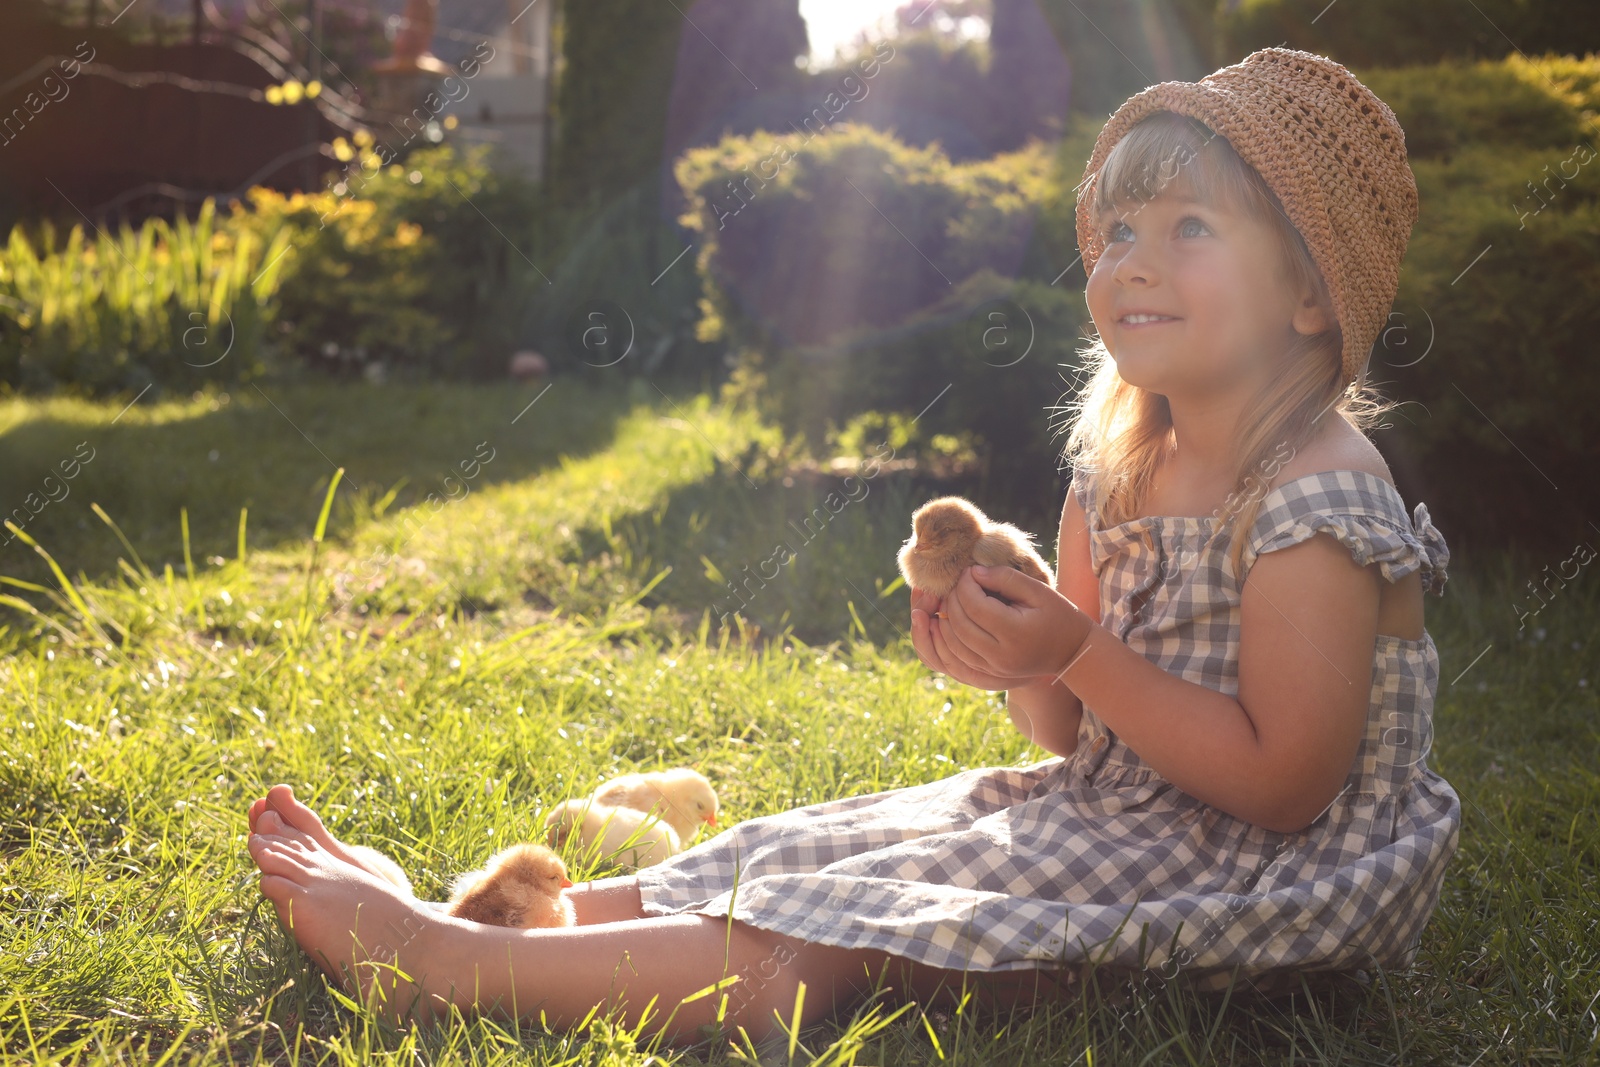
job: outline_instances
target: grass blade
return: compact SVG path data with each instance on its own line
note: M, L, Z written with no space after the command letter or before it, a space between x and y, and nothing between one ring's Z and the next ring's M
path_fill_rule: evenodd
M4 525L16 537L21 539L30 546L43 558L61 585L61 589L84 620L95 632L100 639L109 641L108 637L95 618L89 606L82 598L57 561L31 537L9 520Z
M314 543L319 544L323 541L336 490L345 471L345 467L338 467L331 481L317 521L313 539Z
M148 582L154 580L153 574L120 528L98 504L91 502L91 509L113 532L129 554L133 561Z
M806 990L806 986L803 981L798 983L789 1033L788 1056L791 1063L794 1059L801 1027L801 1020Z

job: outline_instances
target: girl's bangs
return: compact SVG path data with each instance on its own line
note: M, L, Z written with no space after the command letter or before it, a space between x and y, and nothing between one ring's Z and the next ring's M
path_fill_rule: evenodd
M1170 112L1158 112L1133 126L1108 153L1096 180L1093 209L1097 219L1108 212L1127 213L1162 195L1173 195L1212 205L1225 205L1236 209L1249 208L1254 200L1246 166L1225 140L1199 121Z

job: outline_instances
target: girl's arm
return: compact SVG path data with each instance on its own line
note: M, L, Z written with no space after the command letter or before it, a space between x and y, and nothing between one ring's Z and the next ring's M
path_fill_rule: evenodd
M1362 568L1331 536L1319 535L1297 545L1261 556L1248 574L1241 596L1239 684L1236 698L1169 674L1088 618L1055 590L1002 567L969 569L945 604L951 617L944 629L952 657L996 673L1034 679L1050 671L1163 777L1201 801L1270 830L1295 833L1316 819L1338 795L1352 766L1368 717L1381 579L1374 568ZM1009 605L983 594L986 588L1014 601Z

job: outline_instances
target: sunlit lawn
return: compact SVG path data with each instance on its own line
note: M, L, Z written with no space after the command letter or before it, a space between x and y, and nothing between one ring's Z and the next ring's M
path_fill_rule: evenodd
M702 397L590 387L562 378L549 387L271 387L135 406L67 401L0 401L0 507L16 507L85 442L95 454L26 527L70 581L20 539L0 550L12 603L0 619L0 1056L44 1060L349 1061L586 1064L737 1059L728 1045L674 1053L599 1020L577 1036L477 1021L398 1035L338 1002L261 905L243 844L245 804L272 782L290 781L322 807L337 832L393 852L427 896L501 845L534 837L548 806L625 769L692 762L717 783L730 819L1042 756L1012 733L995 696L944 684L919 665L904 638L906 594L894 585L893 552L928 485L888 471L805 541L794 531L840 478L785 470L771 431ZM1519 634L1511 601L1547 561L1457 556L1446 598L1428 603L1442 662L1433 763L1462 794L1466 818L1460 849L1415 969L1289 1001L1198 997L1172 982L1145 1002L1092 997L1081 1007L1005 1017L900 1012L882 1003L799 1036L794 1059L842 1063L1581 1063L1597 1055L1600 942L1596 673L1598 579L1581 575ZM769 558L780 539L797 549L782 573L746 598L751 627L719 627L714 613L735 603L724 582ZM323 542L312 550L320 508L337 468L343 468Z

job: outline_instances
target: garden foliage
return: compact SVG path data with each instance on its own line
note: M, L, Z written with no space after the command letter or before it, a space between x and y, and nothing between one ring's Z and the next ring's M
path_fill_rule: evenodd
M113 235L96 226L92 238L78 225L63 239L51 225L16 229L0 255L0 385L34 391L56 387L92 394L141 389L153 382L179 389L258 378L270 368L306 365L352 373L372 366L470 378L503 374L539 271L530 257L536 246L537 193L530 182L489 168L483 149L461 154L443 147L422 150L386 167L354 163L340 183L322 193L286 195L258 187L223 211L208 199L193 219L151 220Z
M47 223L31 237L21 228L14 229L0 256L0 383L35 389L68 382L89 393L141 388L157 379L178 382L197 380L203 372L214 380L243 380L262 373L266 356L263 340L270 320L270 303L281 282L292 231L282 220L263 220L261 225L244 230L218 220L213 204L207 201L193 222L181 217L173 224L158 219L112 234L96 227L92 238L76 225L63 237Z
M677 174L693 206L683 221L697 232L705 290L701 337L728 342L740 364L733 391L758 400L790 430L801 432L818 449L852 419L873 411L921 415L911 442L929 442L936 435L967 436L984 471L1037 490L1042 468L1048 492L1050 417L1045 408L1066 390L1061 376L1085 316L1080 291L1019 278L1041 205L1053 192L1049 150L1041 145L974 163L952 164L936 146L915 149L863 124L838 124L826 136L740 137L683 156Z
M1424 64L1448 58L1490 58L1545 52L1585 52L1600 48L1600 8L1590 0L1465 0L1341 0L1336 7L1293 0L1244 0L1223 4L1217 13L1216 44L1223 62L1232 62L1257 48L1281 45L1325 54L1352 68Z
M262 189L251 190L251 213L238 215L240 225L272 226L279 217L289 222L297 234L295 267L284 280L279 313L279 338L286 355L329 369L359 370L370 364L468 378L502 374L512 347L522 299L542 282L533 259L538 196L529 182L488 166L485 148L462 153L443 147L420 150L387 167L352 167L343 181L321 194L287 196Z
M829 419L848 420L870 410L915 415L948 383L953 389L917 424L923 434L969 432L996 490L1034 488L1055 463L1060 441L1048 433L1046 409L1069 393L1080 339L1093 331L1081 302L1082 270L1041 252L1073 232L1073 193L1092 139L1075 126L1054 156L1036 147L979 163L953 165L934 147L915 150L864 126L839 125L824 137L736 137L682 157L677 176L693 200L704 284L702 335L727 340L748 372L768 387L765 404L788 428L823 440ZM1600 110L1600 58L1511 58L1356 72L1394 108L1405 130L1422 201L1392 314L1371 358L1371 377L1389 396L1406 402L1379 436L1408 498L1427 500L1444 528L1501 540L1527 511L1544 514L1553 528L1597 505L1582 468L1585 443L1596 439L1600 384L1587 356L1600 326L1600 308L1572 295L1600 288L1600 159L1596 159L1594 115ZM984 346L991 299L1027 308L1039 340L1025 361L1014 366ZM1483 512L1480 496L1488 480L1507 494L1494 515Z

